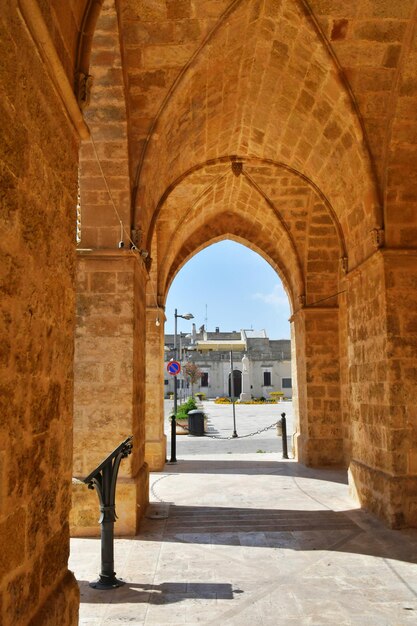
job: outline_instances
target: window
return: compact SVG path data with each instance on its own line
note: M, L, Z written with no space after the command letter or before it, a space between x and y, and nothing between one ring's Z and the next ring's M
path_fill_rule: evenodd
M265 371L263 373L263 386L271 386L271 372Z
M166 380L165 378L164 383L166 387L169 383L169 380L167 379Z
M208 372L203 372L201 376L201 387L208 387Z
M290 378L282 378L282 388L292 388L292 379Z

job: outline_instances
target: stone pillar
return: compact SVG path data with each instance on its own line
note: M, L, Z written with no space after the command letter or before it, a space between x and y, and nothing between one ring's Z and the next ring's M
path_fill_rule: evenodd
M166 456L166 436L164 432L164 375L163 371L164 357L164 316L163 311L155 306L147 306L146 311L146 384L145 427L146 431L145 452L145 458L151 471L159 471L164 467ZM155 325L158 317L160 325Z
M247 401L251 399L250 378L250 372L249 370L250 366L250 362L248 357L245 354L242 360L242 392L240 395L240 401Z
M417 255L414 251L386 250L377 252L361 266L349 274L347 299L348 313L348 355L352 448L349 478L352 490L361 504L382 518L392 527L417 526L417 290Z
M58 69L64 76L65 68L45 57L54 45L43 22L37 2L24 3L2 2L0 28L1 69L0 74L0 197L0 542L0 625L5 626L31 624L35 626L75 626L78 622L79 589L72 573L68 571L69 537L68 518L71 492L72 452L73 345L75 296L74 247L75 236L74 209L76 205L79 138L71 121L56 79ZM54 11L47 11L50 33L59 31ZM68 24L68 37L77 38L72 24Z
M299 461L309 466L321 466L339 464L343 463L343 445L340 404L338 315L338 309L334 307L303 307L292 318L296 339L296 387L298 394L298 432L296 436L296 453Z
M290 322L291 340L291 366L292 388L292 398L293 420L293 428L296 435L294 439L292 452L293 456L297 456L297 452L294 444L297 442L300 431L299 418L299 406L298 387L297 364L297 339L295 331L295 323L293 317Z
M144 379L145 375L144 340L144 310L146 275L141 262L132 252L115 249L81 253L78 259L77 286L77 322L75 343L74 388L74 478L83 478L127 436L134 434L133 454L122 462L119 474L116 503L118 518L115 528L117 535L136 535L139 520L144 511L148 496L148 473L144 458ZM75 536L95 535L99 533L97 496L82 484L75 484L73 493L72 532Z

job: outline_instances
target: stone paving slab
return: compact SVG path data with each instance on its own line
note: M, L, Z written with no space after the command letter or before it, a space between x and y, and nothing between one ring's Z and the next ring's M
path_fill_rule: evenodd
M115 570L127 583L121 588L106 592L91 589L87 583L98 576L101 542L97 539L73 539L70 564L79 581L81 593L80 626L146 625L251 624L294 626L408 626L417 622L417 531L391 531L352 502L348 494L345 472L308 469L292 461L276 461L276 454L256 454L185 456L177 464L167 465L165 471L152 475L150 516L143 521L140 537L132 539L117 539L115 545ZM151 515L159 509L162 516L158 519Z

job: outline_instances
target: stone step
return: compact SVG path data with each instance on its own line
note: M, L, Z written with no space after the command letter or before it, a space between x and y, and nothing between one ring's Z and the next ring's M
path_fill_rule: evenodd
M250 510L205 508L199 510L193 507L181 507L171 506L169 517L166 524L166 532L229 532L234 530L247 532L254 531L273 531L351 529L357 528L356 524L342 513L330 511L292 511Z

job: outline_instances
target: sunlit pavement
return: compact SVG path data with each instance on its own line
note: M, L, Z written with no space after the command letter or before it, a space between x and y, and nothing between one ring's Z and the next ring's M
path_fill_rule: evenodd
M292 448L293 420L292 402L284 402L276 404L254 405L235 404L235 421L238 438L232 438L234 427L232 405L216 404L212 401L205 401L199 405L207 416L207 434L203 437L197 437L186 434L176 436L177 457L199 454L204 455L208 454L255 453L275 452L281 459L282 445L282 438L278 436L275 424L281 418L281 414L285 412L287 423L288 447L290 452ZM165 429L168 439L168 458L170 458L170 428L168 418L172 410L173 402L165 400ZM273 425L265 431L263 429ZM253 436L247 436L254 432Z
M127 583L113 591L95 591L87 583L96 578L100 568L100 541L95 539L72 539L71 567L79 580L81 593L80 624L86 626L193 624L207 624L323 626L399 626L417 624L417 531L389 531L374 518L358 508L349 497L345 472L309 469L292 461L283 461L276 452L246 452L233 448L232 454L217 452L218 441L186 436L178 444L178 462L151 476L151 503L139 537L132 539L118 539L115 543L115 570ZM244 433L253 419L242 410L237 430ZM267 447L270 436L259 435L259 450ZM212 416L211 426L221 433L217 420L224 418ZM200 453L192 451L194 445L205 446ZM230 443L246 446L245 439Z

